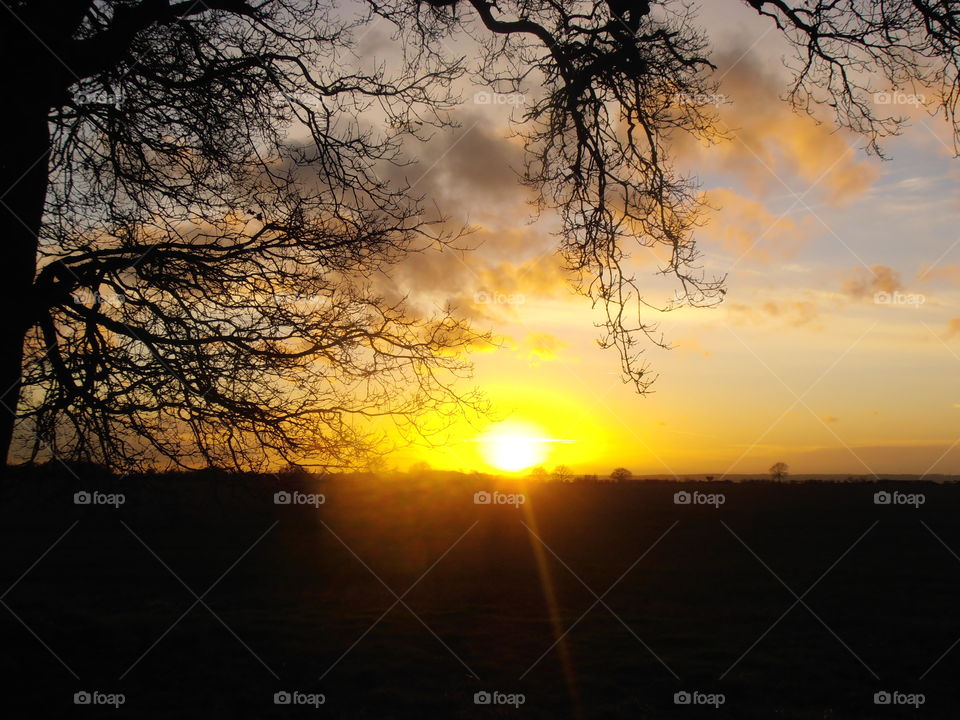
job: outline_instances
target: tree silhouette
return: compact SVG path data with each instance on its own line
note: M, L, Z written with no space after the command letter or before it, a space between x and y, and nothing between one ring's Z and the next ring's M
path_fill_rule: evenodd
M328 0L7 0L0 32L0 54L7 69L4 96L15 101L0 155L0 217L6 242L1 281L0 451L6 456L15 429L32 458L46 453L119 465L158 461L252 465L312 457L325 466L355 464L373 442L362 421L376 416L411 422L460 410L474 398L457 396L451 380L467 368L458 352L478 339L469 326L448 314L422 319L376 295L369 280L407 253L451 238L423 216L418 196L379 177L377 165L404 162L400 143L449 124L453 83L467 68L441 41L460 32L475 36L483 49L475 76L495 88L519 90L532 81L538 89L517 122L529 157L523 177L563 222L558 246L581 291L606 309L604 345L618 350L624 375L643 393L654 379L641 357L644 339L664 343L643 309L712 304L721 298L723 279L702 276L692 233L700 208L693 181L675 173L669 161L669 138L676 133L715 138L709 97L715 87L704 36L684 2L508 0L388 0L357 3L368 14L355 20ZM940 0L888 3L864 11L856 1L747 0L798 49L792 103L805 111L827 107L837 123L864 134L877 153L881 137L899 131L901 119L881 116L869 100L873 82L941 88L935 102L956 127L959 35L956 13ZM624 264L632 249L666 249L663 273L675 277L680 293L665 307L649 301ZM357 32L376 19L393 23L403 59L389 70L347 62Z
M528 476L533 480L541 482L545 481L548 477L548 472L542 466L538 466L533 468L528 471Z
M552 477L555 482L565 483L572 482L573 478L573 474L569 467L565 465L558 465L553 469Z
M610 475L610 479L614 482L624 482L630 480L633 476L630 470L620 467L613 470Z
M776 462L769 470L770 475L772 480L777 481L783 481L788 475L789 471L789 467L786 463L780 462Z
M398 159L398 139L414 114L420 123L442 124L446 84L460 72L456 66L436 68L427 60L365 74L339 67L334 55L348 47L347 24L332 18L327 4L310 0L142 1L54 3L42 0L6 3L2 49L5 65L31 68L9 76L19 105L2 153L3 225L7 234L0 380L6 393L0 450L7 454L13 409L19 403L20 431L34 458L46 451L120 466L166 459L181 463L254 466L309 457L322 465L356 465L375 440L358 421L375 417L414 420L430 410L451 414L471 399L452 392L451 381L467 367L457 351L477 338L466 325L446 314L421 320L374 294L368 279L404 254L439 240L405 189L389 186L376 175L375 163ZM373 99L387 120L379 136L361 125L360 114ZM297 143L287 137L295 129L307 138Z

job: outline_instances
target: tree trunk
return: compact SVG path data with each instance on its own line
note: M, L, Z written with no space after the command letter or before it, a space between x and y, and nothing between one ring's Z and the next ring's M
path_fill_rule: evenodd
M20 102L10 103L7 112L8 130L0 144L0 240L2 251L0 266L0 467L8 459L21 387L24 337L35 320L32 297L32 288L36 270L38 239L47 189L50 138L45 104L31 101L21 95Z

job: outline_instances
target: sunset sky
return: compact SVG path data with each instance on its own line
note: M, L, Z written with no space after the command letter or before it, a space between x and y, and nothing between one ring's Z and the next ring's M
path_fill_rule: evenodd
M457 130L439 136L419 152L419 165L398 172L458 222L476 229L460 243L471 252L431 252L408 259L384 283L425 312L452 303L460 313L495 333L501 345L476 351L473 384L489 395L495 415L524 425L541 443L543 467L567 464L576 472L603 472L622 464L637 474L762 473L775 461L785 461L797 473L960 473L960 193L960 165L953 159L947 123L907 104L896 108L914 119L902 136L887 141L888 162L866 155L863 140L796 114L780 99L788 76L779 58L787 50L780 35L744 5L725 3L700 15L710 35L721 84L719 113L732 138L710 148L681 142L674 149L679 165L698 177L712 204L721 208L697 234L707 274L728 274L726 300L716 309L685 309L659 317L670 351L650 347L645 355L659 376L651 396L639 397L620 380L618 356L597 347L599 311L573 292L551 249L556 222L547 216L534 219L514 170L523 164L520 142L509 137L509 104L474 103L475 87L464 86ZM438 468L491 470L489 443L476 437L483 428L463 421L438 440L439 447L405 449L390 460L400 468L421 459ZM631 258L640 278L649 276L650 301L668 300L673 289L653 276L657 259L643 248ZM362 53L389 59L391 41L373 29L361 41Z

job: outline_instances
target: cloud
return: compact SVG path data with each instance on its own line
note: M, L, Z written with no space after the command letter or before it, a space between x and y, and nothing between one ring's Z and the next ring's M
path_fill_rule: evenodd
M478 280L487 287L503 292L515 292L520 291L545 296L553 296L569 293L569 276L563 268L561 257L552 253L545 256L531 259L521 263L503 262L484 267L478 275Z
M921 282L927 282L944 281L955 284L960 284L960 265L956 264L949 264L939 266L933 265L923 268L917 275L917 280Z
M428 315L443 307L452 306L458 315L485 325L512 320L531 301L572 297L570 278L556 253L551 252L519 262L500 261L489 256L498 254L484 246L478 250L463 252L449 249L431 250L409 255L377 279L377 288L387 300L394 302L404 298L420 315ZM504 241L514 244L515 238Z
M520 140L508 136L508 129L503 123L493 122L475 109L462 106L453 115L459 127L438 134L425 144L409 144L407 152L417 163L405 166L386 166L381 171L382 175L398 183L411 184L413 194L423 195L428 205L436 205L442 213L487 223L514 226L526 220L530 213L528 202L532 199L531 190L522 185L516 169L524 166L524 149Z
M891 293L903 289L899 273L888 266L880 265L874 265L868 270L862 267L853 268L849 277L842 284L841 290L844 294L856 298L869 298L880 292Z
M733 322L739 325L759 325L773 322L789 327L800 327L810 325L814 325L820 316L819 307L813 302L804 300L798 301L778 301L768 300L757 306L752 306L741 304L731 304L727 306Z
M561 260L555 253L517 263L507 261L473 267L469 278L465 278L457 294L449 296L448 300L468 316L488 322L506 321L515 317L528 303L546 299L569 298L572 294L567 273L563 268Z
M697 337L692 336L688 336L675 339L672 344L675 349L681 352L696 354L709 359L713 356L711 352L705 348Z
M743 197L731 188L715 188L704 193L704 200L718 211L711 214L704 228L698 232L698 239L719 244L726 251L738 258L747 257L759 262L767 263L792 257L810 233L810 217L799 222L788 216L779 216L772 213L759 201Z
M517 139L508 137L506 124L491 121L480 108L464 107L455 111L460 128L438 134L424 145L410 145L407 152L418 161L413 166L384 166L379 174L396 184L411 183L414 193L423 197L427 217L444 216L442 228L453 233L465 228L465 233L455 241L456 248L434 248L405 256L377 281L377 287L390 300L407 297L422 313L448 305L455 306L459 314L476 321L491 322L511 318L528 299L566 294L569 280L556 253L555 218L545 217L531 224L530 191L522 185L514 169L523 166L523 146Z
M819 124L806 114L796 112L781 97L785 87L782 79L745 43L715 56L720 82L717 111L720 130L730 138L715 144L698 143L695 139L679 134L674 137L674 151L682 162L700 174L707 172L733 173L757 195L781 194L785 191L801 195L814 186L818 201L841 206L862 195L879 175L877 164L865 158L848 139L848 134L835 131L829 124Z
M532 332L526 336L520 349L527 357L534 366L544 362L548 362L556 359L559 353L567 344L559 338L548 333Z

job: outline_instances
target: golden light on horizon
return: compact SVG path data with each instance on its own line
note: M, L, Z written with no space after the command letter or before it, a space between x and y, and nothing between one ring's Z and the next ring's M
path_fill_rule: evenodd
M542 464L549 456L549 443L560 441L546 437L543 429L533 423L511 420L497 423L475 439L482 445L481 452L486 462L499 470L507 472L518 472Z

